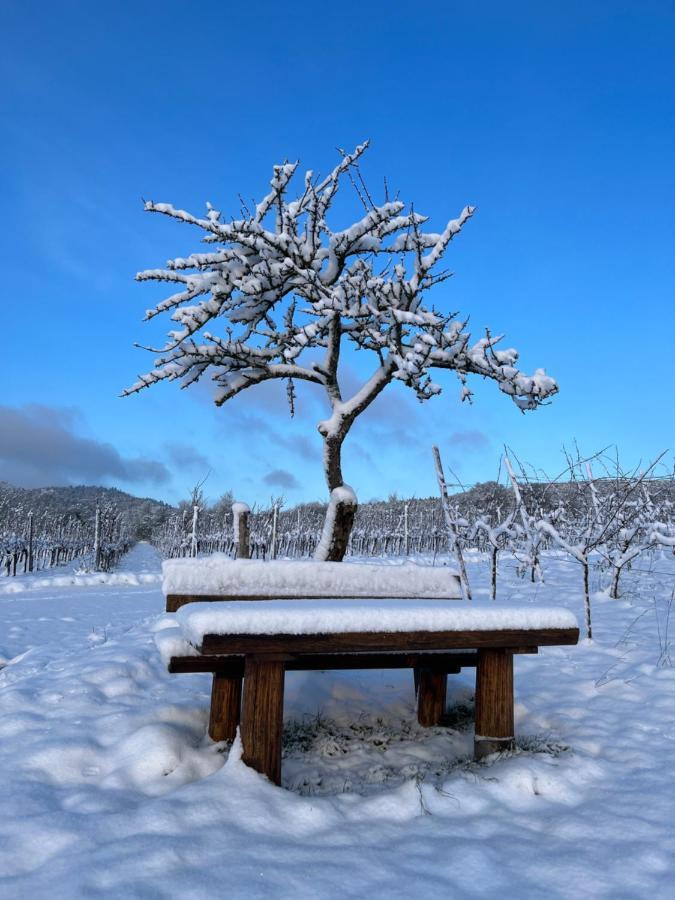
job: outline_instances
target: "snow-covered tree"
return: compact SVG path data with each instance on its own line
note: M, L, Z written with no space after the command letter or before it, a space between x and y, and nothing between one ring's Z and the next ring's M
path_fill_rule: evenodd
M650 464L646 471L627 474L622 472L616 460L614 477L605 481L602 493L596 485L589 460L582 460L577 449L576 460L568 454L570 486L586 498L586 514L567 521L557 521L555 516L550 515L535 522L535 528L579 563L582 567L586 629L588 638L592 638L590 575L591 555L597 553L611 563L613 572L610 596L618 597L620 570L655 542L649 525L645 528L641 521L644 517L641 504L646 512L654 508L644 482L663 457L664 452ZM628 522L632 522L635 529L632 533L627 527ZM603 463L602 451L594 457ZM586 477L578 480L578 472L585 472Z
M205 251L170 260L165 268L140 272L136 279L168 282L178 289L146 314L146 320L166 311L176 323L153 368L123 393L130 394L165 380L177 380L186 388L208 373L215 385L214 400L218 406L244 391L272 379L285 380L291 413L294 409L296 379L322 386L330 405L330 415L317 425L324 442L325 475L331 499L317 558L337 561L344 556L356 507L356 497L343 479L340 449L352 425L388 384L396 380L408 386L422 402L442 392L431 376L431 369L454 370L462 384L462 400L472 396L465 379L470 373L491 379L523 410L533 409L557 391L557 384L540 369L530 376L516 368L517 351L497 348L501 338L488 332L473 343L463 320L426 304L426 294L449 275L438 266L449 244L475 211L469 205L438 234L423 230L427 219L397 199L374 203L360 175L359 163L368 145L366 141L349 154L342 152L339 164L323 179L308 170L297 195L289 199L289 188L299 163L275 165L269 193L252 209L243 208L239 218L229 220L209 204L202 218L164 203L146 202L145 209L193 226L204 235ZM346 343L373 354L373 371L350 397L345 395L341 354ZM327 221L337 192L346 178L356 189L365 213L347 228L337 230Z
M490 595L492 600L496 600L497 586L497 562L499 551L503 549L511 542L515 543L517 536L517 529L515 521L516 510L512 510L501 523L492 524L483 516L478 516L473 524L472 534L476 536L483 533L489 547L490 569Z

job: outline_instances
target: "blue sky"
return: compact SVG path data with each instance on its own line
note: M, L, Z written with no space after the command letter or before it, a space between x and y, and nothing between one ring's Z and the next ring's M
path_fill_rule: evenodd
M166 330L141 323L142 314L161 296L154 285L134 283L135 272L200 248L188 230L142 212L143 196L200 212L207 199L226 212L238 212L237 194L259 198L266 189L272 163L299 158L303 167L325 172L336 160L335 148L373 141L363 168L373 188L383 176L439 229L468 202L479 208L446 257L456 276L436 290L435 304L468 315L477 336L487 325L520 350L523 369L547 368L562 388L550 406L524 416L493 384L475 384L475 405L459 404L457 383L450 379L442 396L421 406L401 389L385 392L345 444L344 474L362 499L391 493L427 495L436 491L429 447L434 440L465 483L493 478L503 444L551 474L562 468L561 446L575 440L588 452L616 443L627 466L675 446L673 356L675 264L675 10L670 2L461 4L355 3L8 3L0 8L0 192L5 316L2 366L7 387L0 404L0 477L23 484L101 482L175 501L210 470L206 491L212 498L229 488L250 502L283 493L289 502L324 497L320 444L314 425L324 415L320 396L302 390L298 419L289 420L280 390L259 388L216 410L204 388L184 392L165 384L123 401L118 395L153 359L132 343L150 343Z

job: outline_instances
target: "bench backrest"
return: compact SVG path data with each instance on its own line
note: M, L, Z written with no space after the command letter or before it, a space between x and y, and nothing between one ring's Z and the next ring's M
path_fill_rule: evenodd
M446 567L419 566L414 564L394 565L275 560L271 561L232 559L221 553L202 559L178 559L166 561L163 566L163 589L166 596L166 610L172 612L189 602L234 600L257 601L276 599L385 599L461 599L461 590L458 575Z

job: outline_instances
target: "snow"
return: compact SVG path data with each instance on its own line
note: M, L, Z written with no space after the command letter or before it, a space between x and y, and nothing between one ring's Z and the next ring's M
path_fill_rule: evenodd
M215 554L211 557L200 559L172 559L164 562L162 586L165 594L183 594L198 595L221 594L239 597L255 596L286 597L301 595L315 596L397 597L454 599L461 596L457 577L452 569L445 566L436 567L407 564L394 567L385 565L287 560L264 561L239 559L233 560L225 554Z
M571 611L558 607L535 607L484 601L480 603L407 600L398 599L369 601L324 599L320 600L273 600L262 603L228 602L187 604L175 612L186 638L195 645L201 645L204 634L310 634L363 632L446 631L481 631L526 630L554 628L577 628L577 620Z
M146 584L160 584L161 577L156 564L150 570L148 562L135 555L132 559L134 568L130 568L127 560L113 572L91 572L86 570L80 558L69 563L54 567L44 572L22 574L9 578L3 578L0 584L0 595L21 593L38 589L48 589L76 587L94 587L98 585L131 586L138 586Z
M158 622L154 634L154 640L164 665L168 665L173 656L199 656L199 651L185 637L183 631L172 614Z
M250 513L250 507L245 503L237 501L237 502L232 503L233 525L235 534L238 534L238 525L240 516L245 514Z
M595 639L577 646L543 648L539 655L515 659L517 752L476 764L471 761L473 670L449 678L450 727L422 729L414 721L410 671L287 674L283 788L276 788L241 762L239 747L212 744L206 733L210 684L208 675L168 675L152 639L165 618L160 583L45 585L41 574L21 593L1 596L0 653L8 662L0 672L0 895L4 898L190 898L231 897L386 897L651 898L671 900L675 878L675 675L668 653L667 615L675 577L675 561L669 549L625 573L624 600L613 601L597 591L609 578L593 571ZM581 611L578 564L557 553L545 555L546 585L517 579L514 560L504 553L499 568L499 597L533 607L557 605ZM466 554L475 594L481 603L489 593L486 558ZM128 556L125 571L159 574L159 562L146 544Z

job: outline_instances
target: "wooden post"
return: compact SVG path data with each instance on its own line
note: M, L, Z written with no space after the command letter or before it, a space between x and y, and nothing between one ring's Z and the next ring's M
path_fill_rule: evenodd
M28 515L28 544L27 567L27 572L33 572L34 566L34 550L33 546L34 542L34 520L33 513L31 510Z
M426 727L439 725L445 711L447 687L447 675L443 673L438 673L427 667L419 667L415 669L417 693L417 715L419 724Z
M244 762L266 776L278 786L281 782L281 761L285 664L283 659L264 657L246 656L245 665L241 733Z
M234 540L236 547L236 558L243 559L250 559L250 534L249 521L250 509L246 504L239 502L234 502L232 506L233 520Z
M197 557L197 536L198 526L199 506L195 504L193 507L193 513L191 537L191 543L190 556L193 558Z
M474 759L478 760L490 754L514 748L513 681L513 653L502 649L479 649L476 670Z
M472 595L458 533L457 528L450 511L448 493L439 450L437 446L433 444L432 449L441 498L441 503L450 540L451 550L457 561L463 597L468 600L472 600Z
M406 502L404 505L404 551L406 556L410 555L409 554L409 504Z
M94 553L94 561L95 571L100 571L101 561L101 512L99 503L97 500L95 515Z
M240 718L241 694L241 677L229 677L215 671L213 676L208 734L215 741L233 741L235 737Z
M277 542L278 510L278 506L275 502L273 509L272 533L271 536L271 546L270 559L276 559L277 554L277 550L276 546Z

